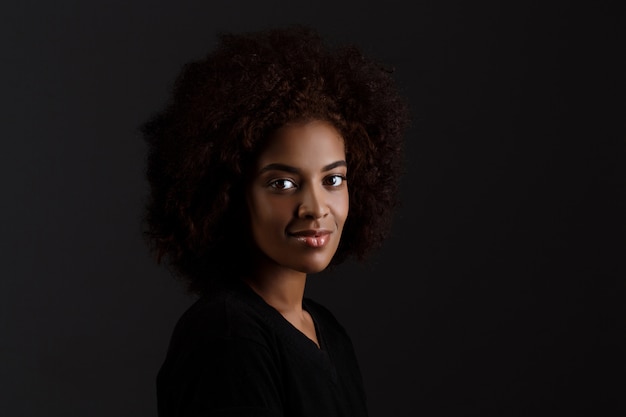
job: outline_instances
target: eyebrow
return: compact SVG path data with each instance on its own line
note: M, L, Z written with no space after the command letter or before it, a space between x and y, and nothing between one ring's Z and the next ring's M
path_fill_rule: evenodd
M294 174L300 173L300 169L289 165L278 163L273 163L267 165L260 170L259 173L260 174L268 171L275 170L283 171L291 173L296 173ZM321 171L324 172L328 171L340 166L347 167L347 163L343 159L338 161L334 162L323 167Z

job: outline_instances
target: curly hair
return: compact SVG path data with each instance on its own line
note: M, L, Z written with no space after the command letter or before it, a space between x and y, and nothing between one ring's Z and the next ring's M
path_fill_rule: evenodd
M362 260L388 236L394 207L399 203L398 191L403 162L403 135L409 123L408 105L399 92L392 77L393 69L365 56L356 45L331 45L312 29L301 25L236 34L220 32L218 46L201 59L187 63L175 81L171 95L163 110L156 113L140 127L148 147L146 176L151 189L145 211L145 236L158 263L167 263L176 275L184 280L192 293L202 293L216 280L240 273L245 264L247 246L241 244L241 236L249 235L244 189L251 168L269 134L287 123L320 120L330 122L344 137L349 179L349 213L338 249L329 265L337 265L349 257Z

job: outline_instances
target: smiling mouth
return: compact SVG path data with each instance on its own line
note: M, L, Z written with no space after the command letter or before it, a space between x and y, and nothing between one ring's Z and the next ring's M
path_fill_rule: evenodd
M312 230L308 230L289 234L303 244L308 247L315 248L320 248L324 246L328 243L330 236L331 232L324 230L318 231Z

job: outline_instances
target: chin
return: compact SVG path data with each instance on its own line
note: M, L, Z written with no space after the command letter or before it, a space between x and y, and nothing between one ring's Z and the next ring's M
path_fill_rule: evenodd
M307 274L315 274L323 271L328 267L328 263L324 264L326 265L308 266L298 269L300 272L303 272Z
M293 268L301 272L307 273L308 274L312 274L321 272L327 268L330 263L331 259L323 259L312 259L302 263Z

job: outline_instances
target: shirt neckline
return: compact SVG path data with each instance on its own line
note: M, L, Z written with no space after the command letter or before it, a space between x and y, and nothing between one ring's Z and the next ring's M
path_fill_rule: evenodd
M313 322L319 346L311 339L298 329L291 323L276 309L270 305L243 280L238 280L237 285L258 307L258 311L265 317L267 322L274 327L280 330L283 335L290 341L299 345L303 349L308 349L312 348L316 351L326 353L326 345L323 327L320 322L317 313L314 308L306 297L302 300L302 308L309 313Z

